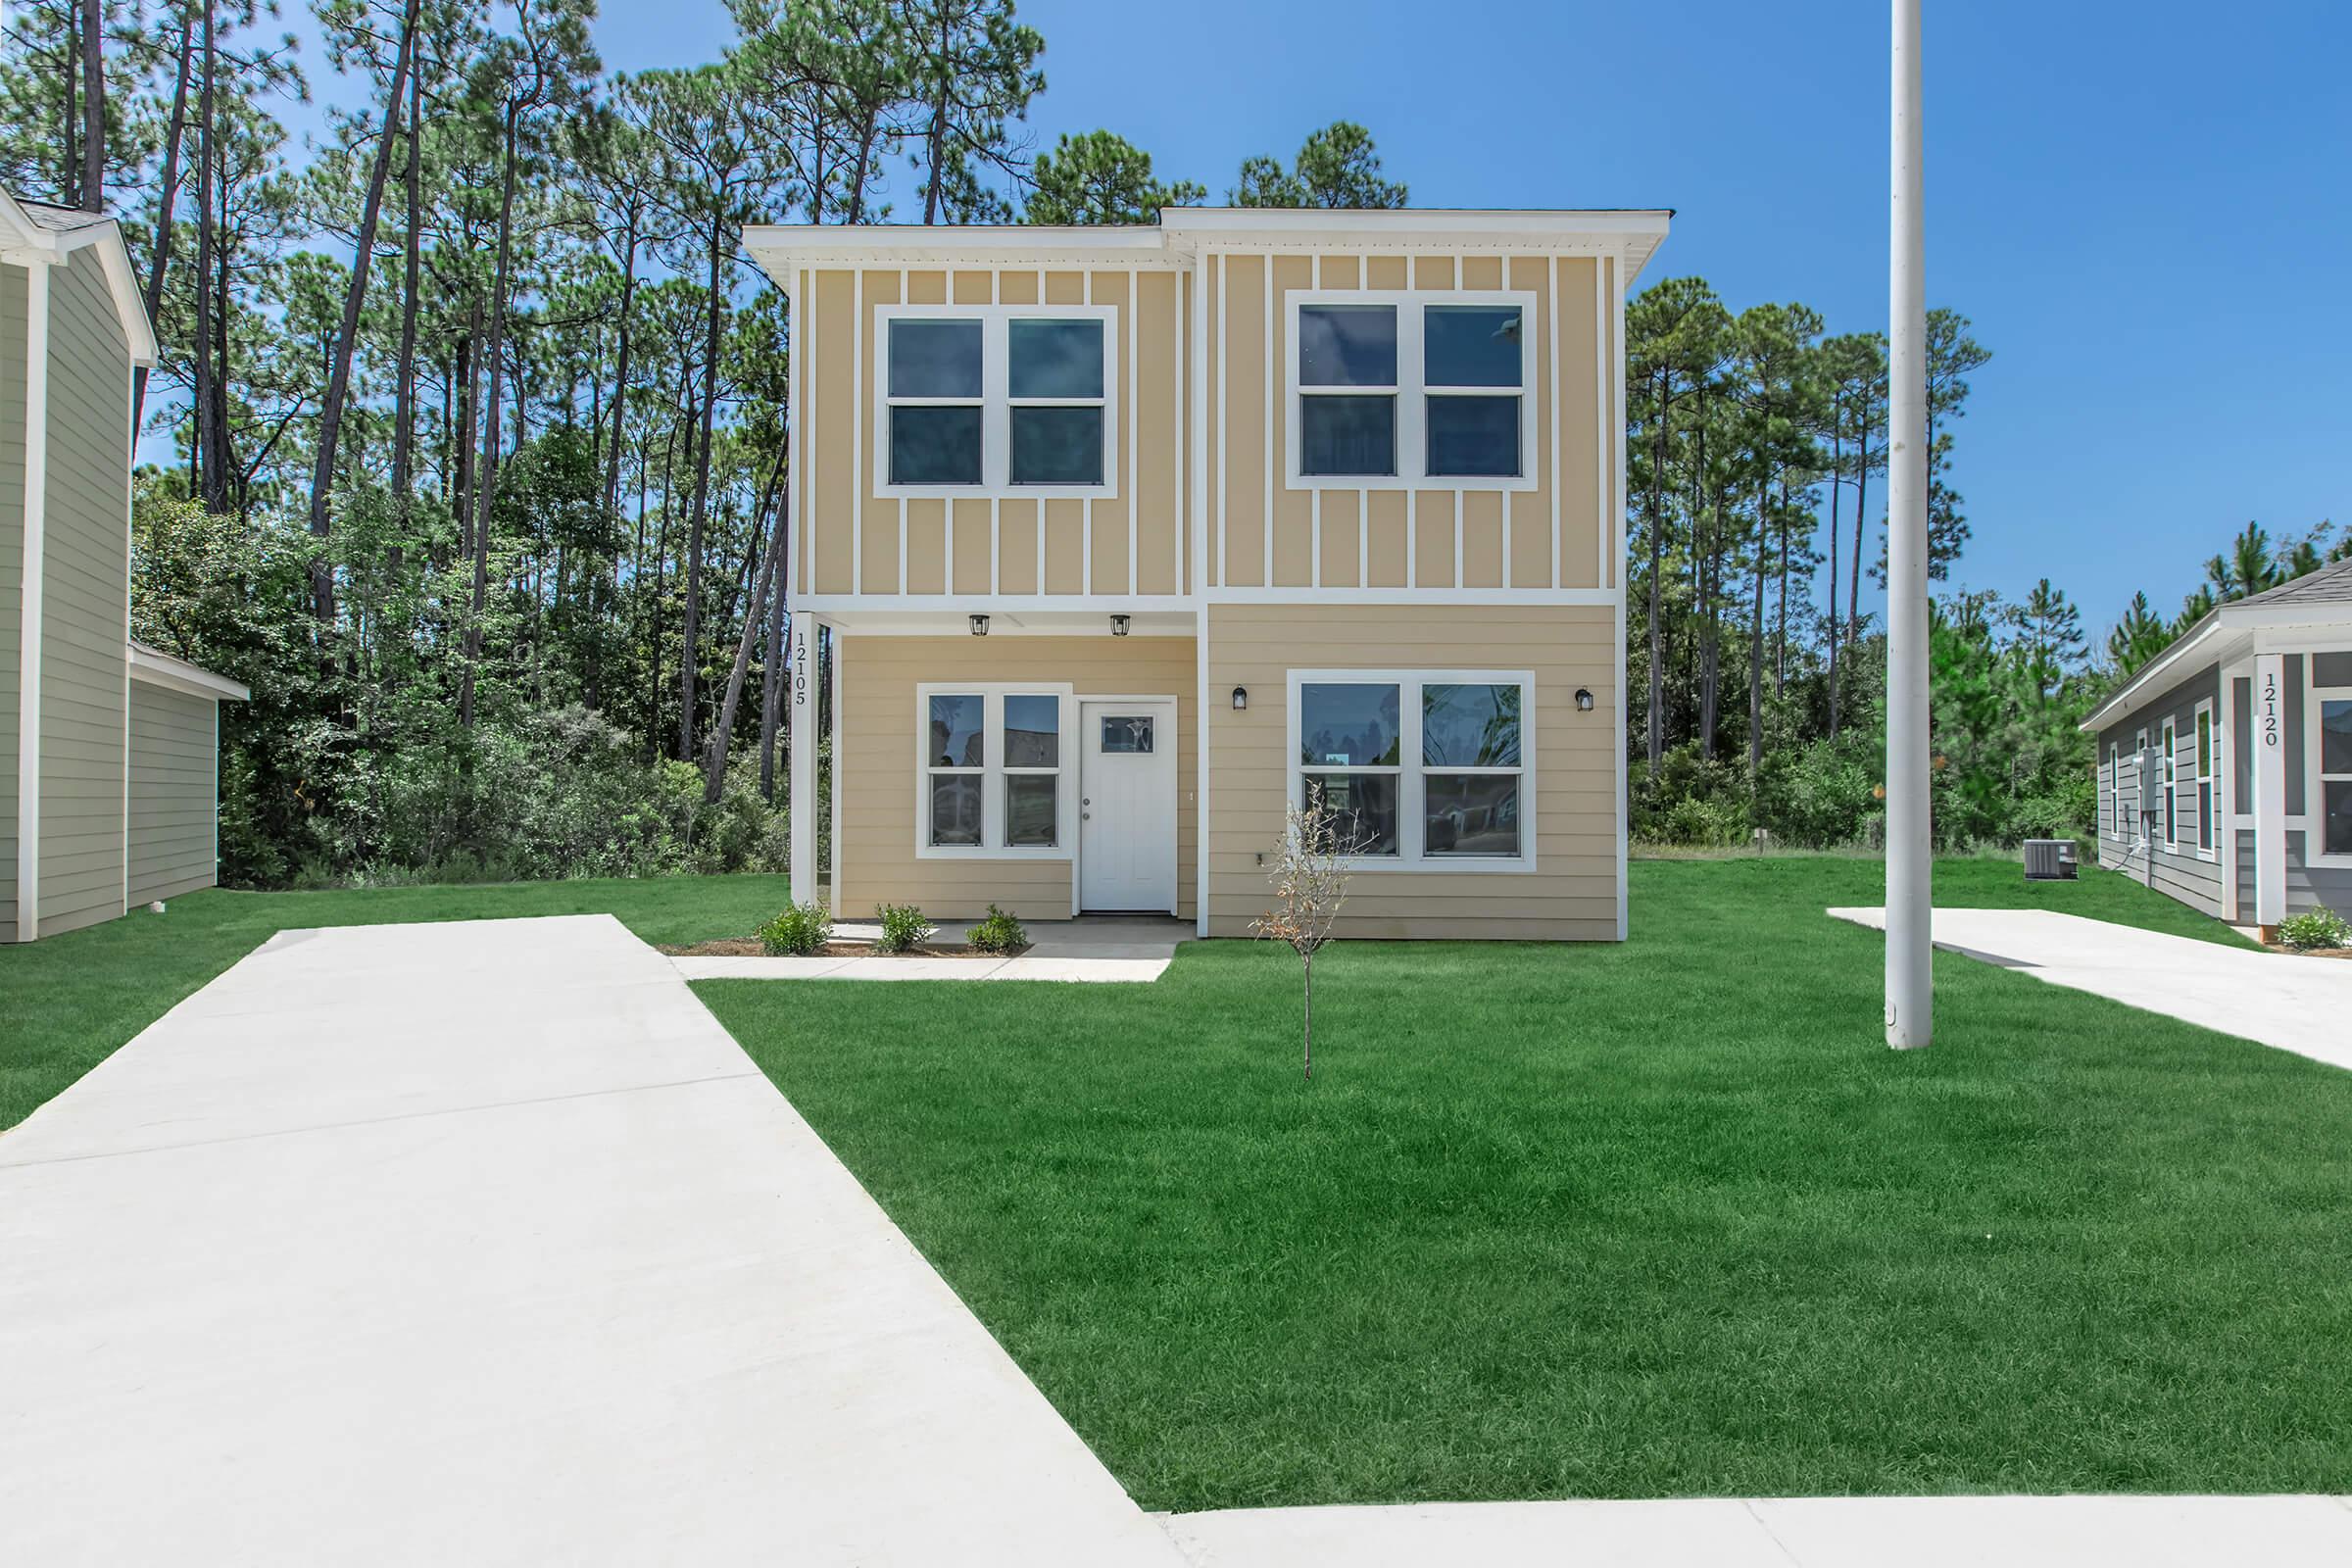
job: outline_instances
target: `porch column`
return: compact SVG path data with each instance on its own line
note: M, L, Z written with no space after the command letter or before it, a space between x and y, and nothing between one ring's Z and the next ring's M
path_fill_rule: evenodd
M2254 660L2252 714L2254 821L2255 825L2255 922L2267 932L2284 919L2286 909L2283 657L2275 653L2261 653Z
M815 621L804 612L790 617L788 654L789 699L785 709L789 760L788 812L790 895L795 904L813 902L817 895L815 853L816 772L818 701L814 683Z

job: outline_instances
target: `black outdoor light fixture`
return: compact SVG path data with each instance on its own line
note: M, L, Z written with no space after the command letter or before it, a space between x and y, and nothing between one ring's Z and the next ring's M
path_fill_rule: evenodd
M990 618L986 613L971 613L968 618L971 634L977 637L984 637L988 634Z
M1233 710L1238 711L1247 710L1248 704L1248 694L1246 688L1237 685L1232 691L1231 700Z
M1589 688L1579 688L1575 694L1575 702L1579 711L1592 711L1594 707L1594 696Z
M1124 637L1129 634L1130 616L1125 613L1114 613L1109 616L1111 636Z

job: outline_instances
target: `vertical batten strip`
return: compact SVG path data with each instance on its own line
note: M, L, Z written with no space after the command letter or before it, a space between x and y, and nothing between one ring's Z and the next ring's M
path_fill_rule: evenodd
M853 434L850 456L852 467L853 537L852 542L853 593L862 593L862 504L868 480L862 469L864 418L863 370L871 340L866 325L862 295L863 265L853 270L853 392L852 413Z
M803 415L805 421L803 456L806 461L816 449L815 367L817 362L815 295L820 274L812 270L803 274L808 288L804 302L808 309L804 344ZM814 475L810 472L808 494L812 504L805 527L808 572L808 590L813 594L821 591L818 573L818 544L824 520L814 504L816 495ZM717 367L711 366L709 372L715 378Z
M1605 258L1596 254L1593 259L1593 336L1595 375L1595 475L1596 589L1609 586L1608 557L1610 476L1613 465L1609 459L1608 432L1612 401L1609 391L1609 335Z
M909 536L908 514L909 503L905 496L895 498L898 525L897 592L904 598L908 592L908 558ZM909 304L909 270L902 268L899 274L898 302L903 306Z
M1139 384L1137 359L1141 272L1131 266L1127 270L1124 314L1127 327L1125 366L1126 396L1120 413L1126 431L1126 466L1122 488L1128 531L1127 556L1128 576L1127 591L1131 597L1139 593L1140 489L1138 466Z
M1310 490L1310 542L1309 584L1318 589L1323 586L1322 515L1323 490L1318 486ZM1310 262L1310 280L1312 288L1319 291L1323 285L1323 256L1318 251ZM1296 351L1285 333L1285 371L1286 403L1282 415L1287 426L1290 399L1287 358ZM1286 468L1298 461L1298 454L1286 451ZM1268 424L1271 429L1273 415L1269 409Z
M1274 256L1270 252L1259 257L1262 323L1260 353L1263 389L1260 417L1263 476L1263 499L1261 505L1261 542L1263 557L1260 585L1270 590L1273 584L1274 494L1275 482L1272 464L1274 325Z
M1557 253L1546 256L1546 309L1549 399L1546 435L1549 468L1547 476L1551 515L1547 542L1545 570L1550 588L1560 587L1559 564L1565 472L1560 432L1563 422L1560 386L1559 314L1561 306Z
M1001 590L1002 534L1001 525L1001 499L993 494L990 498L989 540L989 592L992 598L998 596ZM1001 271L993 269L990 272L991 305L1001 304Z
M1614 436L1607 465L1614 500L1611 519L1603 522L1604 537L1621 534L1626 503L1627 479L1625 459L1626 437L1626 391L1623 373L1625 330L1624 265L1622 249L1610 268L1611 301L1610 356L1617 369L1603 377L1610 389L1614 412ZM1622 575L1623 544L1612 552L1604 542L1604 587L1620 586Z
M1078 501L1081 525L1080 550L1081 582L1080 591L1081 595L1092 595L1095 591L1092 569L1092 546L1096 502L1090 498ZM1094 272L1091 267L1082 271L1082 302L1091 308L1095 303ZM1041 280L1040 304L1044 303Z

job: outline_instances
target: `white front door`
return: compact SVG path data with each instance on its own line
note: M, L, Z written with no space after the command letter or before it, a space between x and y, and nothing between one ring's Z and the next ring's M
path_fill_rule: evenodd
M1080 705L1081 785L1080 906L1083 910L1173 910L1176 900L1176 706L1171 699L1134 701L1083 699Z

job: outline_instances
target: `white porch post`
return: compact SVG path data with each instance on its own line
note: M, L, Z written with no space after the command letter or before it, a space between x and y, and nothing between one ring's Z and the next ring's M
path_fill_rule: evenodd
M2254 660L2252 723L2253 727L2256 925L2272 928L2285 918L2285 804L2283 657L2276 653L2259 653Z
M1920 0L1892 0L1890 148L1890 318L1888 576L1888 669L1886 753L1886 855L1885 1017L1887 1044L1896 1050L1926 1047L1932 1040L1932 883L1929 775L1928 555L1928 466L1925 447L1926 390Z
M818 705L814 669L815 619L804 612L793 614L789 628L787 728L789 755L788 827L790 895L796 904L814 902L817 889L815 858L816 769Z

